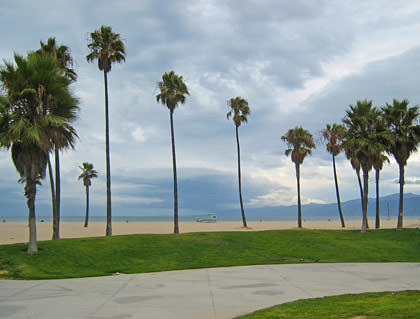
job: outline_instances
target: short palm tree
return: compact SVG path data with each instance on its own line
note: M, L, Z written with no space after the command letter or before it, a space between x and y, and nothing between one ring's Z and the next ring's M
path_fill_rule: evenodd
M345 134L345 127L342 125L334 123L333 125L327 124L326 128L321 131L322 136L327 143L327 151L332 155L333 165L333 170L335 185L336 192L337 202L341 224L344 229L345 225L341 205L338 182L336 168L336 163L335 159L338 154L342 151L342 140Z
M179 103L184 104L186 100L186 95L189 95L188 89L186 85L183 80L183 77L178 75L173 71L163 73L162 80L158 82L158 87L160 91L156 96L156 100L169 109L170 113L170 123L171 133L172 153L173 171L174 185L174 233L179 233L178 212L178 202L177 179L176 161L175 142L174 134L173 115L175 109Z
M53 216L53 234L52 239L59 239L60 211L61 184L60 179L60 161L59 150L71 147L73 148L73 144L66 143L62 146L58 140L54 142L55 164L55 188L50 159L48 155L48 169L51 189ZM57 62L57 67L62 71L69 81L69 84L76 80L77 76L73 68L73 61L70 50L67 46L63 45L58 46L54 37L50 37L46 43L40 41L41 48L34 53L40 55L47 54L52 56ZM76 118L76 113L79 108L77 104L77 100L72 100L62 101L61 103L57 103L48 111L66 118L73 122Z
M251 113L247 100L242 98L238 96L237 98L232 98L227 102L230 109L227 115L228 120L231 116L232 117L235 127L237 147L238 169L238 173L239 195L240 203L243 225L243 227L247 227L246 217L245 215L242 196L241 177L240 154L239 131L238 133L239 126L243 123L247 123L248 117Z
M112 27L103 25L100 29L90 33L90 43L88 44L89 52L86 58L87 58L88 63L98 59L98 66L99 70L103 71L104 76L105 98L105 129L106 151L106 179L107 201L107 213L106 236L112 236L111 211L111 183L110 160L109 131L109 117L108 94L108 88L107 75L111 70L112 63L118 62L119 63L125 61L125 48L119 34L112 32Z
M291 155L291 160L295 165L297 182L298 204L298 227L302 228L301 200L300 189L300 165L304 162L305 157L312 154L312 150L316 147L312 134L308 131L300 127L296 127L293 129L289 129L287 133L280 138L285 142L289 148L285 150L285 155L287 156Z
M35 213L35 205L36 187L45 176L45 170L47 165L48 155L54 145L53 141L59 139L63 141L67 139L71 144L71 137L75 136L75 131L67 119L56 115L48 111L50 106L63 101L65 95L71 96L67 86L68 80L57 67L56 62L51 56L45 55L39 56L30 54L26 59L15 54L14 59L16 65L7 62L0 72L0 78L7 92L7 109L3 110L0 133L0 145L11 150L13 163L21 177L20 181L25 183L25 194L29 211L29 236L28 253L37 253Z
M400 187L397 229L401 229L403 225L404 177L404 172L407 161L411 154L417 151L418 146L420 139L420 125L415 124L418 120L420 114L418 106L408 107L409 101L405 99L401 101L394 99L392 104L387 103L385 107L382 108L383 116L390 133L389 153L393 155L399 166L399 181Z
M84 227L88 227L89 211L89 188L91 185L91 179L94 178L98 178L97 171L93 168L93 164L85 162L80 166L79 167L82 171L78 178L79 180L83 180L83 185L85 186L86 196L86 211L85 216Z

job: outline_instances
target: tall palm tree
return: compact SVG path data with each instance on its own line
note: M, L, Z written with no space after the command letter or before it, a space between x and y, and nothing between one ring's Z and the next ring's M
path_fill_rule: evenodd
M96 178L98 177L97 172L94 168L93 170L93 164L85 162L84 162L81 167L79 165L79 167L82 171L78 178L79 180L83 180L83 183L85 187L86 193L86 212L85 216L84 227L88 227L89 209L89 188L91 185L91 180L92 178Z
M90 52L86 57L88 62L92 62L97 59L98 61L98 66L99 70L103 71L104 76L105 98L105 125L106 147L106 178L107 200L107 217L106 236L112 236L111 213L111 184L110 161L109 130L109 117L108 94L108 88L107 75L111 70L112 63L118 62L119 63L125 61L125 48L119 34L112 32L112 27L102 25L100 29L90 33L90 42L88 45Z
M156 96L156 100L169 109L170 113L170 123L171 133L172 153L173 173L174 181L174 233L179 233L178 212L178 202L177 179L176 161L175 144L173 120L173 114L175 109L179 103L184 104L186 100L186 95L189 95L188 89L186 85L183 80L183 77L178 75L173 71L163 73L162 80L158 82L158 87L160 91Z
M341 205L338 182L336 168L336 163L335 158L342 150L342 140L344 136L345 132L345 127L342 125L334 123L333 125L327 124L326 128L321 131L322 136L327 143L327 151L332 155L333 165L333 170L338 207L341 225L344 229L345 225Z
M300 189L300 166L303 162L306 156L312 154L312 149L315 149L316 146L313 137L311 133L301 127L296 127L293 129L289 129L287 133L283 136L281 138L287 145L289 148L285 151L285 155L288 156L291 154L291 160L295 165L297 182L298 204L298 228L302 228L301 200Z
M0 79L7 92L7 109L2 115L0 134L0 145L11 150L13 163L21 177L20 181L25 183L25 193L29 214L29 236L28 253L37 253L35 213L35 205L36 187L45 176L45 170L47 165L48 155L54 144L53 139L68 140L68 143L72 143L71 137L75 136L74 129L66 118L55 115L47 110L53 105L62 102L65 95L71 96L68 87L68 80L57 67L56 62L51 56L45 55L39 56L31 54L26 58L15 54L14 59L16 65L6 62L4 67L0 71Z
M227 115L227 119L232 118L235 125L236 137L237 144L238 172L239 195L241 211L243 224L243 227L247 227L246 217L245 215L242 196L241 177L240 154L239 134L238 132L239 126L243 123L247 123L248 117L251 113L247 100L242 98L238 96L237 98L232 98L227 102L230 109Z
M365 233L368 228L367 208L368 202L368 190L369 172L372 168L377 154L380 150L385 149L386 133L378 124L378 119L382 113L378 109L372 106L372 101L364 100L360 100L354 105L350 105L349 110L346 111L346 116L343 121L347 128L347 133L345 136L343 143L345 149L348 150L349 157L354 161L359 163L363 173L363 187L361 187L362 197L362 224L361 231Z
M402 229L403 225L403 209L404 187L404 172L407 161L411 154L416 151L420 140L420 125L415 124L420 114L418 106L408 107L409 101L405 99L401 101L394 99L392 104L387 103L385 107L382 108L385 121L389 129L391 137L389 147L389 152L393 155L399 166L399 181L400 187L397 229Z
M50 159L48 155L48 169L51 189L53 216L53 234L52 239L59 239L60 237L59 233L60 217L60 203L61 191L59 150L65 148L72 147L72 145L60 145L59 141L55 141L54 145L55 161L55 189L54 186L54 181ZM73 68L73 61L70 50L67 46L63 45L58 46L54 37L50 37L46 43L40 41L41 48L34 53L40 55L47 54L52 56L57 62L57 66L69 80L69 84L77 79L77 75ZM76 111L78 110L77 101L67 101L67 103L63 103L57 104L55 108L51 109L55 114L67 118L72 121L76 118Z

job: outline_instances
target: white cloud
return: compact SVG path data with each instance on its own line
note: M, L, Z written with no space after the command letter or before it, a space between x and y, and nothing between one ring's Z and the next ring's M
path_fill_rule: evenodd
M142 142L146 141L146 138L144 130L139 126L138 125L131 133L131 134L135 141L140 142Z

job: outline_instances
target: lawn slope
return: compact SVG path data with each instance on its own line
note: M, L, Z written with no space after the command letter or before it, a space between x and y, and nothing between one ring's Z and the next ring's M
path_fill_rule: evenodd
M276 318L289 319L305 319L309 318L314 319L389 319L396 318L416 319L420 318L420 291L415 291L392 292L374 293L353 294L329 297L300 300L280 305L262 310L243 316L236 319L272 319Z
M26 244L0 245L0 277L18 279L52 279L110 275L115 272L124 273L138 273L197 268L262 264L317 262L331 263L338 262L420 262L420 231L414 229L388 230L373 230L368 232L335 230L288 230L249 232L226 232L149 235L134 235L69 239L39 242L40 253L32 255L25 253Z

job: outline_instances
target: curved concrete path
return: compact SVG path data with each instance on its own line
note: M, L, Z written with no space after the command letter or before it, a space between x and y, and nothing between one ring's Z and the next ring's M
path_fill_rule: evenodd
M77 279L30 281L0 281L0 318L65 319L123 319L127 318L156 319L216 319L229 318L281 303L298 299L350 293L398 290L420 290L420 263L363 263L361 264L322 264L268 265L174 271L168 272Z

